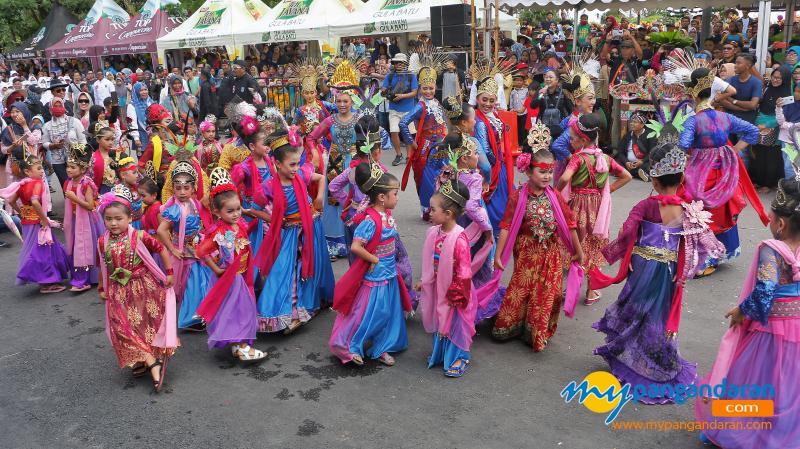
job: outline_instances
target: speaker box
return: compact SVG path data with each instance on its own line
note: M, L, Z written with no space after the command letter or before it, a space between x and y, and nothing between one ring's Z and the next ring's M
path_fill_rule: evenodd
M471 42L470 36L471 28L469 25L455 25L451 26L445 26L433 29L431 33L431 41L435 47L465 47L470 46Z

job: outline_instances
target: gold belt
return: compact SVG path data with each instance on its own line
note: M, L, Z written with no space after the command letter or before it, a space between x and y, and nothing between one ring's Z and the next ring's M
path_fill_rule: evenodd
M662 263L677 262L677 252L663 248L650 246L634 246L633 254L637 255L645 259L651 260L655 260Z

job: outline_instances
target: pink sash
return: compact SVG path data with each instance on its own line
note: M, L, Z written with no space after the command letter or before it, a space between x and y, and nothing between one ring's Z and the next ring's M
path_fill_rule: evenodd
M610 179L607 177L601 192L601 203L597 215L596 221L593 230L593 234L608 239L609 231L611 204ZM594 156L596 160L594 170L595 173L609 173L609 167L606 155L597 147L583 148L579 153ZM591 175L592 167L587 167Z
M65 198L65 215L63 225L66 242L66 252L73 258L73 267L85 267L95 265L95 254L94 241L92 241L92 215L97 213L94 211L89 211ZM92 194L97 195L97 188L93 181L85 175L79 182L76 194L81 201L85 200L84 192L87 186L91 187ZM65 191L70 191L73 185L74 180L70 179L66 182ZM81 236L76 240L75 235ZM75 218L73 224L73 213Z
M165 309L158 331L152 340L152 346L162 348L177 348L180 344L177 334L176 298L173 288L166 288ZM140 240L136 231L133 227L129 226L127 232L133 248L137 256L141 259L145 266L156 278L163 285L166 281L166 276L158 266L146 247ZM102 253L103 249L99 247L100 255L101 280L104 292L108 292L109 280L108 268ZM110 326L108 314L108 298L106 302L105 313L106 334L110 341ZM106 231L103 238L104 245L110 240L110 233Z
M4 188L0 189L0 197L7 199L17 194L20 188L28 183L36 181L35 179L26 177L20 181L13 182ZM50 226L40 229L38 233L38 245L44 245L53 243L53 240L51 228L53 226L58 226L58 223L48 219ZM43 183L40 199L40 203L43 211L48 212L52 210L52 206L51 195L48 184L43 180L38 180Z
M430 333L437 333L450 339L456 346L465 351L470 351L473 335L475 334L474 323L478 303L474 287L470 291L470 300L466 307L462 308L452 307L446 299L447 292L453 280L455 245L464 229L457 225L447 234L444 240L440 255L438 271L434 271L434 248L440 226L434 226L429 229L424 245L422 265L422 292L420 296L419 307L425 329Z

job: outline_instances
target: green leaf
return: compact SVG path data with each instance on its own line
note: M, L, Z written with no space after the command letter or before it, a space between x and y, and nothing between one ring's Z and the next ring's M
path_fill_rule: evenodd
M782 147L782 151L789 157L790 161L795 161L800 153L798 153L798 150L796 146L787 143Z
M377 107L384 100L383 96L379 93L376 93L370 100L373 106Z

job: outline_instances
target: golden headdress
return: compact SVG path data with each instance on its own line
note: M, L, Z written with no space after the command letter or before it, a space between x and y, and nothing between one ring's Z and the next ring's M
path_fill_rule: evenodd
M439 72L441 72L443 68L448 56L443 53L435 51L432 46L424 46L420 53L420 62L422 66L418 72L418 78L419 86L436 86L436 83Z
M84 168L89 166L90 161L92 153L91 148L87 144L79 143L72 143L69 149L67 163L74 164Z
M324 75L324 71L320 61L309 58L302 62L291 66L290 70L297 75L300 81L301 92L305 92L316 91L319 79Z
M503 60L497 61L494 65L489 65L488 61L484 60L474 63L470 68L471 78L476 81L477 87L477 96L486 93L497 95L499 87L494 75L500 74L504 77L508 75L513 71L514 67L508 64Z
M385 173L379 163L375 161L370 161L370 177L360 188L362 192L367 193L375 187L389 188L393 188L393 186L378 183Z
M527 141L532 150L533 153L543 150L549 149L552 139L550 130L545 124L538 122L531 126L527 137Z
M329 86L334 89L343 90L354 89L358 88L360 81L360 74L358 69L364 61L359 59L360 60L343 59L340 63L334 66L329 79Z
M595 94L593 80L599 77L600 64L592 52L587 51L580 54L574 55L571 70L566 74L562 75L562 79L565 83L568 92L571 92L573 99L580 98L588 94Z

